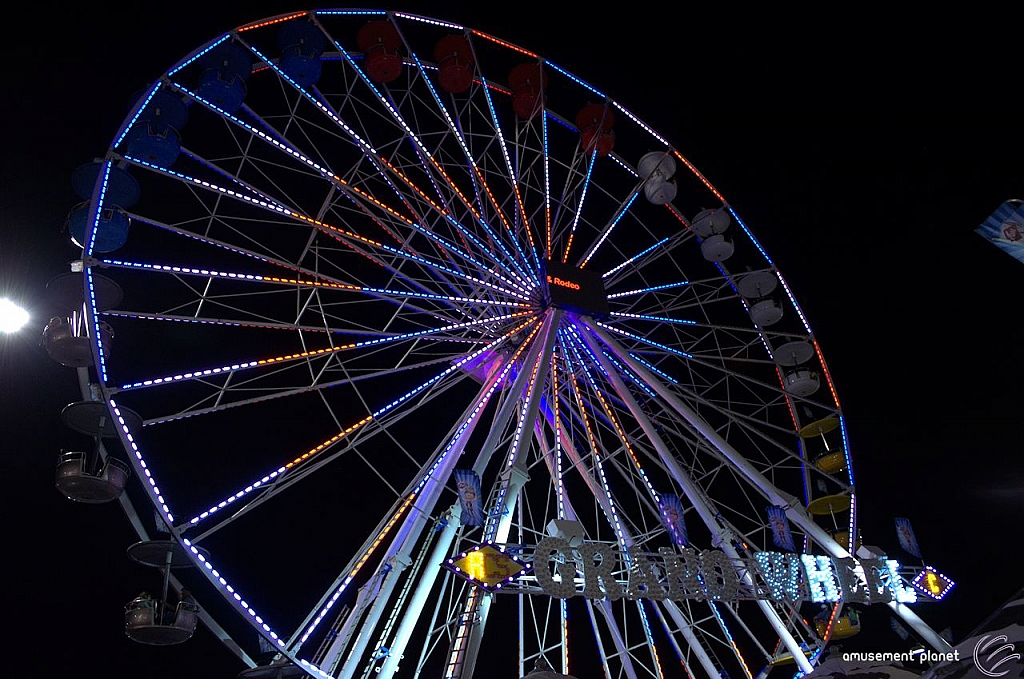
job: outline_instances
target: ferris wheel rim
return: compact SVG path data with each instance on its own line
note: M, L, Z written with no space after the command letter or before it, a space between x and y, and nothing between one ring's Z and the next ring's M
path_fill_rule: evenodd
M532 284L541 282L538 280L540 271L539 266L540 262L536 262L538 269L531 269L533 265L528 248L524 247L521 252L511 252L516 248L511 244L507 244L509 258L502 268L497 261L493 264L492 268L502 269L494 278L486 279L485 272L490 273L481 265L475 276L470 276L472 285L481 285L488 290L497 290L509 300L521 300L529 301L531 292L538 287ZM101 386L106 398L112 405L116 416L120 415L119 404L122 393L129 392L134 389L151 386L142 381L122 384L114 383L108 384L106 378L100 378ZM168 70L164 77L169 77L176 74L187 65L203 55L207 50L216 46L224 39L228 39L254 27L261 26L265 22L257 22L242 27L220 39L213 40L189 55L173 68ZM587 328L593 332L592 337L600 338L605 342L605 346L610 346L611 332L619 332L622 328L616 328L612 322L597 322L593 323L585 322L580 325L580 329ZM672 154L682 165L687 166L702 183L717 197L722 198L715 188L686 161L685 157L666 144ZM612 100L608 100L605 106L605 110L614 110L625 116L627 120L633 120L641 129L645 129L658 139L658 135L648 128L638 119L633 117L628 111ZM118 135L118 139L122 139L132 128L134 116L145 108L146 100L140 99L138 106L126 120ZM141 432L129 431L130 427L122 427L122 442L128 450L134 450L137 454L138 450L134 445L134 436ZM455 247L452 241L439 244L438 251L446 251L458 257L463 257L463 264L472 258L464 257L466 253ZM738 223L745 235L749 237L757 250L761 250L760 246L733 210L723 200L723 205ZM111 147L111 154L107 160L113 165L114 161L131 163L134 159L114 150L118 143ZM452 357L441 357L432 363L426 361L421 364L417 364L409 370L418 370L429 369L432 365L439 366L446 360L451 363ZM424 310L437 315L448 322L452 326L457 324L458 316L446 316L442 311L435 309L428 309L424 306ZM381 288L375 288L371 286L363 286L367 295L374 298L387 296L387 291ZM94 345L95 354L97 365L103 366L106 360L105 347ZM213 276L208 269L205 274L200 270L193 271L180 268L173 274L183 276L193 275L206 276ZM788 292L788 288L771 261L767 260L765 270L771 271L781 282L784 289ZM400 19L409 19L413 20L417 18L401 13L386 13L388 21L396 21ZM213 567L210 561L198 558L198 550L196 550L196 564L205 569L212 572ZM635 371L647 371L641 359L634 356L631 365ZM582 258L586 258L584 264L592 257L598 246L594 246L593 250L582 250L577 252ZM617 336L627 341L639 342L636 334L626 330L626 334ZM458 273L451 273L447 270L443 271L446 284L458 279ZM794 394L787 394L783 386L779 385L778 387L773 387L780 398L790 398ZM156 488L154 485L151 489L151 499L155 504L162 505L164 500L156 500L159 496ZM562 73L575 79L580 84L592 93L597 93L597 90L577 79L566 72L558 69ZM706 356L702 357L692 354L686 358L695 362L714 360ZM812 353L813 358L821 363L824 369L824 362L815 344ZM180 381L177 375L170 375L166 377L158 377L154 379L170 382ZM411 288L422 283L422 280L414 277L405 279ZM638 324L650 319L641 316L651 317L653 314L633 314L638 317L634 319ZM87 289L91 286L92 278L91 270L86 269L85 276ZM325 285L336 285L340 283L328 277L324 277L320 282ZM659 345L656 349L655 354L667 352L671 353L671 347ZM807 466L807 461L795 456L788 462ZM482 40L491 39L487 35L476 31L471 31L472 35ZM621 404L617 404L610 409L613 413L617 407L622 414L630 410ZM573 351L579 352L585 350L586 342L582 340ZM94 320L99 318L101 312L96 308L91 308L91 314ZM791 497L768 497L774 503L785 501ZM175 527L175 534L178 539L182 539L180 528L184 525L179 523ZM304 217L305 221L321 221L320 214L308 217ZM750 388L765 389L765 385L751 381ZM129 269L122 263L112 263L108 260L108 266ZM280 15L266 21L282 20L295 15ZM226 278L233 278L234 271L220 272ZM790 301L799 314L799 308L790 293L789 295ZM381 335L378 339L382 344L388 342L388 337ZM623 164L625 160L610 153L612 158L616 158L616 162ZM459 303L459 296L455 295L447 302ZM541 355L550 357L552 350L542 350ZM206 245L220 246L221 244L212 239ZM224 412L224 408L217 406L210 412ZM832 409L835 413L839 413L838 401ZM595 355L594 365L600 364L600 357ZM727 280L731 277L722 272L721 279ZM842 447L849 463L849 454L845 450L845 441ZM800 421L796 418L793 424L793 431L797 430L796 424ZM851 476L850 489L851 502L853 498L852 489L852 478ZM299 271L303 275L311 275L312 271ZM633 352L624 349L624 355L631 356ZM418 294L413 290L406 290L408 294L413 295ZM255 137L257 133L254 128L249 131ZM140 452L136 457L136 461L142 461ZM744 416L749 420L753 420L752 415L748 414ZM401 171L395 170L395 177L401 175ZM709 243L711 238L719 234L711 234L707 240ZM524 322L521 326L527 329L531 328ZM539 324L541 323L539 314L535 314ZM391 254L391 250L379 250L378 252L387 252ZM478 259L482 261L487 258L481 255ZM399 394L395 394L396 399L400 395L402 399L407 398ZM501 259L500 255L495 257L492 252L492 258ZM530 318L529 314L524 314L523 318ZM243 191L245 184L239 183ZM183 540L183 544L190 544L187 540ZM850 524L853 525L853 519L851 514ZM724 271L719 264L719 272ZM674 389L670 387L664 387L670 391ZM594 347L590 346L590 351L594 351ZM826 368L825 380L828 380ZM811 336L808 328L807 337ZM454 27L455 23L446 25ZM185 318L173 319L183 321ZM753 331L760 330L754 326ZM512 304L518 304L521 302L515 301ZM150 94L156 93L155 88ZM595 159L598 153L593 153ZM442 271L439 266L436 271ZM626 356L620 356L624 361ZM365 151L369 156L370 150ZM496 132L494 137L500 136ZM681 223L686 224L684 218ZM352 238L347 234L345 238ZM475 253L471 252L467 254L473 255ZM568 119L563 118L563 123ZM551 64L555 69L559 68ZM379 101L384 102L383 97ZM92 210L96 210L95 204ZM565 253L568 254L568 246ZM420 299L428 299L427 296ZM713 326L712 331L717 330ZM166 512L166 504L163 508ZM292 660L298 660L294 656ZM752 407L751 411L757 409ZM169 319L170 315L165 314ZM798 397L803 396L797 393ZM710 276L708 280L713 280ZM401 492L397 495L401 497ZM496 212L500 212L499 208Z

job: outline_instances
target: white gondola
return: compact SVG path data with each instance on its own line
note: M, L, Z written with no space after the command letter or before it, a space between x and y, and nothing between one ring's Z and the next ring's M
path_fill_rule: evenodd
M768 270L748 272L736 280L736 287L739 294L747 300L749 312L754 323L760 327L770 326L780 321L784 313L782 305L772 296L778 285L779 280L775 272Z
M88 454L81 451L64 451L58 461L56 476L56 488L69 499L88 504L95 504L107 502L115 499L121 495L130 476L130 469L127 464L115 458L108 457L98 471L94 473L88 469Z
M161 569L163 573L162 595L158 600L144 593L134 599L125 606L125 633L132 640L149 645L172 645L182 643L191 638L197 627L200 609L183 588L180 594L180 600L175 604L168 603L168 595L171 569L195 566L180 543L173 539L140 541L134 544L127 551L129 558L140 564Z
M644 181L644 192L647 199L652 203L658 205L663 205L672 201L676 197L677 187L675 182L671 180L676 168L674 159L668 153L655 151L645 154L641 159L637 167L638 174Z
M128 637L137 642L149 645L172 645L182 643L193 637L198 621L198 605L187 602L179 602L172 608L163 610L163 603L138 597L125 606L125 632Z

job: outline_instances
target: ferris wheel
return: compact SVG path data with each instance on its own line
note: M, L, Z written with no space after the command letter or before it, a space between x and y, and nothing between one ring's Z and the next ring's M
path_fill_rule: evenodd
M767 510L778 507L799 552L845 558L859 549L852 461L840 404L820 349L787 282L746 224L680 150L614 98L531 50L452 22L394 11L320 10L276 16L239 27L193 50L143 90L103 157L83 166L73 180L82 200L67 227L83 258L52 286L71 312L47 329L50 354L82 372L83 400L68 407L66 422L96 437L96 450L62 457L57 486L70 497L91 503L119 499L141 538L128 555L163 571L165 591L187 587L198 601L161 620L132 603L126 612L127 633L143 643L178 643L202 621L249 667L249 676L424 677L522 676L532 669L567 675L620 677L745 676L807 672L837 633L856 631L851 606L833 601L817 624L818 603L757 598L647 596L628 587L631 555L715 549L733 564L777 547ZM573 588L596 567L605 567L598 597ZM609 554L625 554L622 569L605 562ZM542 542L564 547L539 558Z

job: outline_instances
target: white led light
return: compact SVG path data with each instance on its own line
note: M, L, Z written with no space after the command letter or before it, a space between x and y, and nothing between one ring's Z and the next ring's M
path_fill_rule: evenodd
M802 554L801 557L806 575L807 586L813 602L834 602L840 600L840 594L838 589L832 560L826 556Z

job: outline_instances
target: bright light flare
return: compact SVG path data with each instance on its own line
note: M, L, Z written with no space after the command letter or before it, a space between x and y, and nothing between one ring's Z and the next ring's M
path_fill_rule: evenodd
M0 333L12 333L16 332L26 325L29 321L30 317L27 311L10 300L6 298L0 298Z

